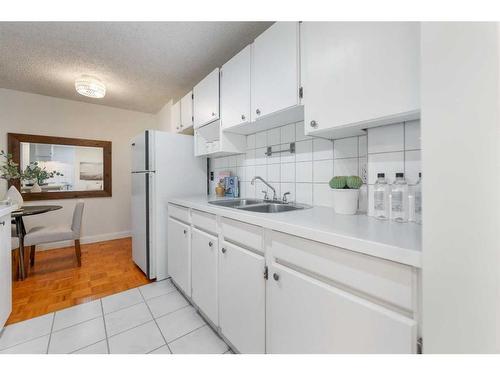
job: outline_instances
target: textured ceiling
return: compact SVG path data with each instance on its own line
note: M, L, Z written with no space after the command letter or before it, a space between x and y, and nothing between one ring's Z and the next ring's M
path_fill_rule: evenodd
M180 98L208 73L225 62L272 24L268 22L38 22L0 22L0 87L145 112L156 113L168 100ZM77 94L74 88L74 81L80 74L92 74L101 79L107 87L107 93L104 99L90 99Z

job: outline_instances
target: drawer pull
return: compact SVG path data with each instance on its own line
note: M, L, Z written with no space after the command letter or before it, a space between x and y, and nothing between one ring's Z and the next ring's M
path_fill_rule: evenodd
M1 221L3 222L0 222L0 225L5 226L5 221Z
M208 247L212 247L213 245L214 244L210 241L208 245L210 246Z
M185 228L183 231L184 234L187 234L187 230Z
M279 279L279 274L275 273L273 273L273 277L275 281L278 281Z
M225 249L227 248L222 248L221 251L224 255L225 254L227 250Z

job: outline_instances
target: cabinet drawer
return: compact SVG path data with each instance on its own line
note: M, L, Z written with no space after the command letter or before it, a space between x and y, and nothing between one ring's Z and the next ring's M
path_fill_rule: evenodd
M173 218L175 218L183 222L188 223L190 222L189 217L189 209L186 207L176 205L172 204L168 204L168 215Z
M194 226L204 230L208 232L216 234L217 233L216 216L213 214L208 213L196 210L192 210L191 217L191 222Z
M224 239L244 246L245 247L252 248L259 251L263 252L263 229L260 227L235 220L225 218L221 218L221 228Z
M278 232L272 232L271 253L275 262L312 275L312 276L355 294L394 306L409 312L414 312L416 308L415 295L416 270L409 266L354 252L340 248Z

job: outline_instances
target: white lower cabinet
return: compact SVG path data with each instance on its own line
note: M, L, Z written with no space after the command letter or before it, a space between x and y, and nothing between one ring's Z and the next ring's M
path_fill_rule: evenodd
M191 277L190 273L191 269L191 258L190 237L191 227L174 219L170 218L168 220L168 273L179 287L186 295L191 296Z
M381 306L334 287L324 282L274 262L269 268L269 277L267 289L266 323L267 327L267 353L416 353L416 335L417 329L415 321Z
M219 321L222 334L242 353L265 353L265 281L264 277L265 267L265 260L263 256L229 243L225 242L221 246L219 267Z
M11 263L11 218L9 214L0 217L0 331L1 331L12 310L12 286Z
M212 235L194 228L192 228L191 253L191 280L192 292L191 296L193 301L200 309L206 317L218 326L218 309L217 286L217 268L218 246L218 238Z

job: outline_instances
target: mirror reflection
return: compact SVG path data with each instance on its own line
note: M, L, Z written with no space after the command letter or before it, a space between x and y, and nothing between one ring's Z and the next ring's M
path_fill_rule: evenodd
M104 190L103 175L103 148L96 147L51 144L20 142L20 166L24 176L21 183L21 189L22 193L35 192L78 191L100 191Z

